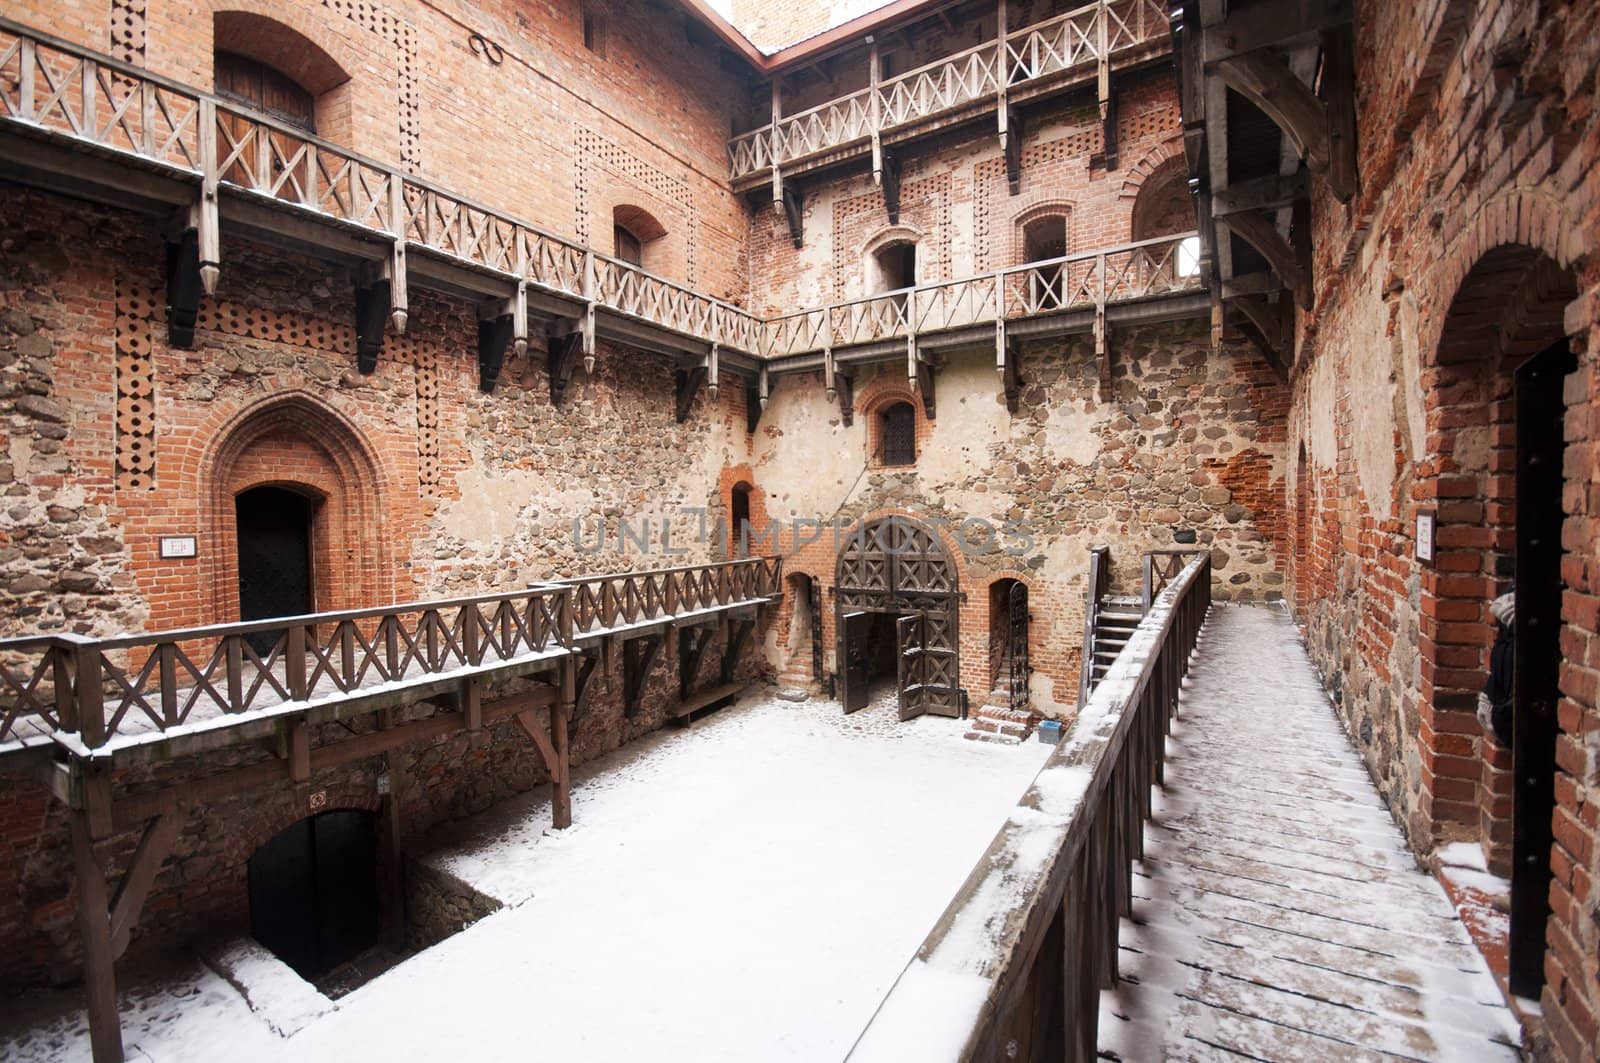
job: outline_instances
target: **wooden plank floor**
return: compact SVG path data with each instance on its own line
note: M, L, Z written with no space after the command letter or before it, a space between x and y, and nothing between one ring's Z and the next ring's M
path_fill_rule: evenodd
M1289 618L1278 609L1218 605L1209 618L1171 742L1164 789L1146 833L1146 858L1134 868L1134 916L1121 924L1119 960L1124 982L1101 998L1100 1055L1119 1060L1492 1060L1517 1058L1518 1026L1440 885L1418 867L1338 721Z

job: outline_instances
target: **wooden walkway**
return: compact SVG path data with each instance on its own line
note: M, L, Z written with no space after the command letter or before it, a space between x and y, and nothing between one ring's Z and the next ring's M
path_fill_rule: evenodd
M1100 1056L1119 1060L1492 1060L1517 1058L1518 1026L1438 883L1419 869L1332 711L1290 620L1281 610L1217 605L1210 614L1170 746L1165 785L1145 834L1145 857L1134 869L1134 916L1121 924L1119 963L1124 982L1101 998Z

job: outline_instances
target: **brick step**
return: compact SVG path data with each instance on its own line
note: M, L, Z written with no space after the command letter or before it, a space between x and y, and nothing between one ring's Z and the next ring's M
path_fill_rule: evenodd
M969 731L963 737L969 740L1005 745L1020 745L1025 740L1022 738L999 734Z

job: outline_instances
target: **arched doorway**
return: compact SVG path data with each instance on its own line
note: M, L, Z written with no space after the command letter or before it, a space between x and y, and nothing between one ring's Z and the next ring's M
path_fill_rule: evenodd
M1518 996L1539 996L1549 915L1560 685L1565 377L1577 365L1562 328L1563 309L1577 294L1572 276L1549 257L1530 247L1509 245L1488 250L1462 280L1448 310L1435 355L1436 385L1430 394L1429 431L1438 435L1438 522L1436 568L1423 579L1424 616L1459 618L1447 624L1427 618L1423 627L1433 665L1432 734L1454 731L1483 693L1502 710L1477 726L1476 801L1464 808L1434 792L1431 807L1436 832L1448 838L1451 820L1475 827L1492 868L1511 875L1510 987ZM1455 758L1435 755L1436 775L1456 768Z
M991 700L1017 711L1026 711L1030 700L1029 627L1028 585L1009 577L994 581L989 587L989 633Z
M261 846L248 860L248 887L252 936L306 979L313 979L353 959L377 943L379 920L376 815L362 811L338 810L299 820Z
M302 493L272 484L246 490L235 496L240 621L248 621L306 614L315 610L313 571L314 561L312 500ZM278 632L262 632L249 638L258 654L270 651Z
M921 523L905 517L893 516L861 525L839 551L836 569L836 646L841 701L847 713L866 706L874 680L893 679L902 720L926 713L954 717L962 715L963 691L959 688L958 653L959 593L956 566L934 532Z
M787 599L793 606L785 646L791 675L803 672L808 681L821 680L823 673L823 636L819 581L804 573L793 573L787 579Z
M749 556L751 532L751 485L741 482L732 487L730 498L730 557L741 558Z

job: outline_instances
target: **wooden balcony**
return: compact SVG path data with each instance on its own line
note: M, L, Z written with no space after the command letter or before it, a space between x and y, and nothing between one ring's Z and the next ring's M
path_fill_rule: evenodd
M455 195L443 188L178 83L0 18L0 176L169 217L169 232L191 233L197 247L191 309L226 267L221 229L359 267L372 286L358 291L358 365L370 372L381 354L383 329L404 330L412 284L472 299L507 325L504 342L550 344L552 375L594 354L597 338L669 354L715 387L720 369L743 377L753 396L769 375L869 361L964 345L1005 344L1005 337L1092 330L1102 341L1107 323L1202 315L1209 309L1192 270L1180 261L1186 233L764 318ZM1029 30L1008 44L1037 68L1076 69L1062 50L1071 39L1077 57L1097 35L1078 12ZM1144 1L1087 8L1112 42L1156 39L1157 13ZM543 334L530 331L530 320L543 321Z
M871 153L876 171L882 149L981 115L1002 112L996 128L1005 131L1004 112L1009 105L1083 85L1096 84L1102 103L1108 99L1111 70L1140 64L1171 50L1168 15L1156 0L1099 0L1087 5L889 79L874 82L867 87L739 135L729 142L730 171L736 189L746 191L769 179L779 189L783 177Z
M486 682L544 673L599 642L732 616L742 619L781 595L781 559L757 559L597 576L493 594L155 633L95 638L67 634L0 640L0 756L35 747L123 765L276 734L285 721L323 722L415 702L442 693L472 692Z

